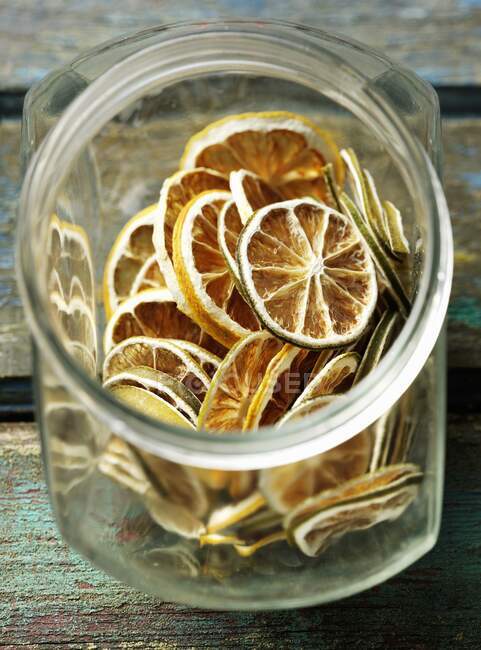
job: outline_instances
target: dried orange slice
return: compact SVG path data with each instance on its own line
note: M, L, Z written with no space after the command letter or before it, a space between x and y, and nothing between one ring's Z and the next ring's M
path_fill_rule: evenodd
M107 380L104 384L104 388L111 389L116 386L135 386L149 391L160 397L176 408L181 414L185 416L195 425L197 424L197 418L201 404L197 397L182 383L165 373L146 366L139 366L130 368L114 375Z
M268 205L282 201L284 197L267 183L258 175L243 169L231 172L229 179L230 189L238 210L241 220L245 224L252 214L256 211Z
M108 320L120 303L131 295L132 288L139 273L143 269L145 262L155 253L152 239L154 223L158 217L158 205L154 204L149 206L132 217L124 226L117 237L110 251L104 269L103 288L104 308ZM159 283L154 286L165 286L162 275L158 269L155 273L151 271L150 275Z
M128 298L118 307L107 324L104 335L104 350L106 354L116 344L128 338L141 335L162 338L184 339L188 341L199 342L201 338L201 328L187 316L179 310L170 292L166 287L159 289L148 289Z
M337 146L330 134L318 128L314 123L302 116L284 111L249 113L230 116L213 123L192 137L188 142L180 163L181 169L190 169L201 165L226 174L243 168L258 175L286 198L312 196L322 199L326 198L326 187L322 169L329 162L333 163L339 185L343 183L344 171Z
M377 286L375 269L369 250L350 220L343 215L325 205L310 199L300 199L273 204L255 212L242 232L238 242L237 259L243 284L248 298L261 321L273 334L298 346L317 349L345 345L359 337L366 327L377 301Z
M381 522L396 519L402 514L417 495L422 478L422 474L419 467L409 464L401 464L387 467L371 474L365 474L338 487L321 493L302 502L287 515L284 522L288 535L306 555L313 557L319 554L334 540L349 532L369 528Z
M206 349L200 345L190 341L177 339L172 339L173 343L184 351L191 355L196 362L209 377L213 376L221 362L221 358Z
M266 332L258 332L250 335L234 346L228 353L215 374L199 414L198 426L213 432L223 433L233 431L239 431L243 428L245 417L249 408L252 397L261 383L265 372L270 362L283 348L283 343Z
M192 356L168 339L159 339L143 336L138 336L127 339L116 345L105 358L103 369L103 376L104 382L114 375L127 369L138 366L147 366L165 373L186 385L199 399L203 399L206 391L210 384L210 378L202 369Z
M259 321L239 292L218 244L217 225L219 214L225 204L231 197L230 193L221 191L207 191L196 197L184 207L176 222L173 235L173 257L176 276L187 306L188 312L196 322L214 338L224 345L230 347L251 332L260 329Z
M259 488L270 506L279 513L286 513L309 497L322 491L339 485L368 471L372 447L372 439L370 431L366 429L347 441L328 451L303 461L283 466L261 470L259 481Z
M165 180L161 190L158 209L158 213L153 234L153 242L158 262L168 287L171 291L179 306L183 310L187 309L183 295L180 290L173 264L172 238L175 224L183 208L195 197L207 190L228 190L229 186L227 177L213 170L202 168L197 168L177 172Z

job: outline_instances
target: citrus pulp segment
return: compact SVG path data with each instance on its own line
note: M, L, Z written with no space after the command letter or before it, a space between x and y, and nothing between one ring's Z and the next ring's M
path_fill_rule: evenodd
M241 233L237 249L237 259L243 284L251 305L264 325L275 335L298 346L317 349L344 345L358 338L366 327L377 301L377 286L374 266L368 248L351 222L344 216L326 205L310 199L301 199L277 203L256 211Z
M173 235L173 259L177 280L189 313L196 322L214 338L227 347L231 346L251 332L260 328L258 320L239 292L219 246L217 228L219 214L225 204L231 197L230 193L219 191L207 191L196 197L184 207L176 222Z

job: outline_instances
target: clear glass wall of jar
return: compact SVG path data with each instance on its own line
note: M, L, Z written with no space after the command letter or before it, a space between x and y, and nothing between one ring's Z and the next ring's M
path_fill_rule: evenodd
M412 563L434 545L439 530L442 494L445 414L445 344L442 330L452 276L452 243L448 211L437 175L440 165L439 114L435 91L412 74L357 43L314 30L281 23L220 22L208 24L185 24L154 29L103 45L50 75L28 93L24 111L23 154L28 165L19 212L18 263L21 290L34 341L37 409L52 506L64 539L95 565L142 590L170 600L214 608L276 608L309 605L344 597L383 581ZM412 311L395 343L377 368L349 393L342 405L334 404L285 429L221 437L164 426L120 403L101 387L99 376L102 363L101 338L105 323L101 303L102 268L119 228L140 208L156 200L162 180L174 171L185 140L211 121L229 114L272 109L299 112L334 132L341 145L353 146L405 215L410 243L417 251L414 272L416 288ZM422 467L423 481L402 516L340 536L317 557L310 557L283 537L245 558L232 545L200 546L198 535L214 508L250 496L274 468L312 459L390 420L407 431L412 440L408 460ZM149 489L149 467L164 479L153 501ZM177 523L189 516L189 534Z

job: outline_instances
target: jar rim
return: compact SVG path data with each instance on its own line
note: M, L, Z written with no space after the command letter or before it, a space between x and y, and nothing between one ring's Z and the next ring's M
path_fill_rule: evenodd
M399 335L377 368L341 399L280 431L267 426L258 432L217 437L202 431L193 432L159 423L120 403L75 363L58 339L42 304L43 298L34 266L29 225L37 214L46 214L75 157L96 132L124 106L143 95L155 79L158 88L160 66L158 53L175 47L177 67L163 72L166 81L182 68L185 75L201 64L201 47L213 49L208 37L216 34L216 48L226 33L240 52L242 42L268 43L270 47L285 47L286 30L290 37L289 46L300 60L303 49L310 57L327 53L321 48L326 42L359 49L366 55L388 61L387 57L347 38L281 21L234 21L189 22L160 27L133 35L132 40L159 34L158 42L141 49L115 64L88 85L66 109L32 158L25 177L20 200L17 245L17 261L19 286L28 321L37 345L77 398L115 433L138 446L176 462L204 467L235 470L253 469L290 463L322 452L348 439L369 425L398 400L422 369L439 335L447 309L451 284L453 261L451 225L442 188L428 157L390 104L368 84L368 78L344 63L343 73L352 77L358 103L361 97L397 136L403 147L403 158L411 161L417 172L410 178L426 213L429 232L421 281L411 312ZM401 70L417 83L423 83L416 75L389 62L390 67ZM286 71L285 64L277 63L277 72ZM94 54L106 49L104 45L92 50ZM123 39L115 39L111 44L120 43Z

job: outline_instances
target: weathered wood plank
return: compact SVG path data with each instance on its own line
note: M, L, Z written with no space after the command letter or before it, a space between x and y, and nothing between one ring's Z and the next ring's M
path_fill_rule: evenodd
M35 425L0 425L0 479L3 486L0 496L1 517L0 522L0 646L9 647L26 644L35 648L48 643L67 647L110 647L212 648L322 648L326 650L357 646L368 649L391 646L398 648L478 648L481 629L479 614L481 562L479 528L481 509L481 458L478 452L481 432L481 416L467 416L452 416L449 420L446 491L443 523L440 541L431 553L399 576L368 592L329 606L288 612L242 613L218 613L190 609L157 601L120 584L94 569L66 547L57 533L48 502L42 475Z
M481 119L448 119L444 125L445 171L445 185L454 227L456 254L456 267L452 299L449 314L449 364L454 367L481 367L481 347L479 343L481 332L481 255L479 249L481 238L481 176L478 163L481 158ZM13 247L16 213L16 204L20 182L20 175L18 155L20 126L18 121L6 120L0 123L0 377L24 376L30 373L30 349L27 330L22 313L14 278Z
M220 16L270 18L289 20L348 35L384 51L394 59L415 69L420 74L435 83L452 84L471 84L481 81L481 42L478 35L481 25L481 3L477 0L399 0L395 2L380 0L325 0L321 3L310 0L252 0L241 2L230 0L215 0L160 3L155 0L119 0L113 3L108 0L85 1L75 0L66 4L61 0L30 0L14 3L9 0L0 0L0 89L27 88L55 67L66 63L82 51L121 34L179 20L215 18Z

